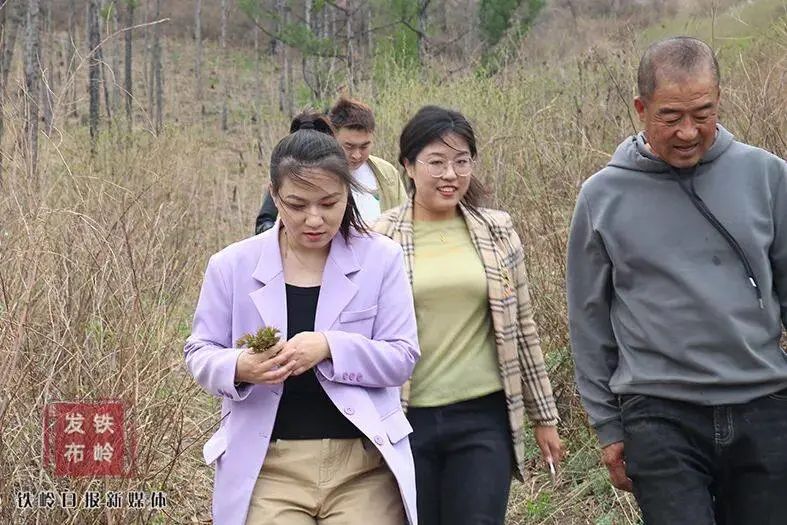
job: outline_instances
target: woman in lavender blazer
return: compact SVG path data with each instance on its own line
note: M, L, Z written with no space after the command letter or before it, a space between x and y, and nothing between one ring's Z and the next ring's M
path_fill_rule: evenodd
M203 448L206 463L216 462L213 515L217 525L315 523L330 525L416 523L414 470L408 435L412 430L399 404L399 388L410 376L419 355L413 301L399 245L376 233L366 233L351 196L353 184L342 149L328 133L330 125L311 114L295 118L290 134L275 147L271 161L271 190L282 213L274 229L234 244L210 257L185 354L188 370L206 391L222 398L221 426ZM282 335L278 356L268 359L236 345L236 340L265 326L278 328Z

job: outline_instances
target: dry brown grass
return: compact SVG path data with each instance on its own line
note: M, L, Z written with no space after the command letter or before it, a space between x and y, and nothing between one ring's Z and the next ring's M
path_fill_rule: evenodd
M21 149L14 145L21 127L17 104L7 107L8 135L3 143L6 171L0 198L0 449L0 523L203 523L209 520L212 470L201 463L201 446L218 420L218 403L201 392L183 368L182 350L207 257L225 245L250 234L264 182L264 166L272 144L286 129L286 118L267 107L275 96L265 98L265 121L251 124L252 72L240 59L226 66L234 78L230 135L221 134L215 121L204 125L195 117L187 49L172 43L168 46L168 127L160 138L151 134L139 106L134 135L105 129L96 158L90 159L86 129L67 117L66 96L61 97L53 136L43 137L38 188L28 176ZM622 43L546 66L508 67L493 78L440 78L393 71L382 84L362 86L360 93L378 109L378 153L394 160L396 136L406 119L423 103L439 103L462 109L474 122L482 145L479 172L492 189L491 204L512 212L528 250L528 265L540 328L564 423L561 429L571 452L555 487L538 467L535 448L529 447L534 476L512 490L510 524L638 524L634 500L610 488L575 393L568 346L564 292L564 252L569 218L580 182L604 164L621 138L637 127L629 110L636 53ZM139 439L137 479L75 481L54 478L41 465L41 412L47 401L122 397L132 405ZM754 40L726 54L723 121L741 140L787 155L785 95L787 23L783 18ZM69 488L79 492L87 488L166 490L170 506L163 512L61 510L20 512L14 509L13 491Z

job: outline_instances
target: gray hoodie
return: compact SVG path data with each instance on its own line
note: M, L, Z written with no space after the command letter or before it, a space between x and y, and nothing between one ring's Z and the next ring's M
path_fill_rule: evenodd
M582 184L569 237L567 283L570 331L578 387L591 422L603 446L623 439L618 394L642 394L706 405L743 403L787 388L787 354L779 345L782 324L787 325L787 162L763 150L739 142L719 125L716 140L693 173L678 173L648 151L642 133L621 143L609 164ZM742 248L761 291L762 307L740 257L695 206L686 190L692 178L696 193Z

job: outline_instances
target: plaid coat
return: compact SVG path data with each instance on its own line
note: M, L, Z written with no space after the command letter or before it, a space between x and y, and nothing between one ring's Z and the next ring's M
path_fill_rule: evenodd
M532 310L524 261L524 250L511 218L506 212L481 208L476 215L460 203L460 209L467 225L473 243L481 258L486 273L488 286L488 299L493 325L500 372L506 397L511 435L516 462L515 475L519 480L524 480L524 424L525 414L534 425L556 425L559 417L545 366ZM408 200L404 204L381 215L373 229L402 245L409 279L412 286L415 247L413 239L413 218L412 201ZM402 387L402 404L406 407L409 394L409 382Z

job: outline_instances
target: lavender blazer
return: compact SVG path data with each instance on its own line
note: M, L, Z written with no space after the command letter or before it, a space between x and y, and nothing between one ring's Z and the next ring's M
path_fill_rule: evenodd
M320 383L336 406L377 447L397 480L410 525L417 524L414 467L408 436L412 431L399 402L399 388L410 376L419 356L413 301L400 246L379 234L351 236L348 244L339 234L332 242L323 275L314 328L325 334L333 357L318 364L315 370ZM194 318L192 332L184 347L187 368L204 389L222 399L222 425L203 447L205 462L217 462L212 510L216 525L244 525L253 489L267 451L283 385L246 385L236 389L234 382L236 361L241 349L233 348L240 337L263 326L277 327L283 335L287 333L286 297L277 226L226 248L210 258Z

